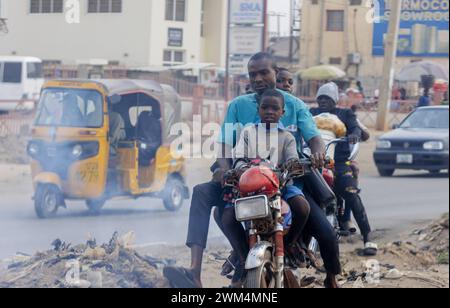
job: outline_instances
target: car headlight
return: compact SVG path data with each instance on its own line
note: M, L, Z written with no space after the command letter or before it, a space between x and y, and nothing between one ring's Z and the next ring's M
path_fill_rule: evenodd
M429 142L425 142L423 146L424 149L427 150L443 150L444 148L444 143L441 141L431 141Z
M377 148L380 149L390 149L392 147L392 143L390 141L386 140L378 140L377 144Z
M32 157L34 157L38 155L40 150L39 147L36 143L30 143L28 147L28 154Z
M236 200L235 205L235 209L236 219L241 222L246 221L258 219L265 218L269 216L269 209L268 200L266 196L256 196L258 197L253 197L240 199Z
M83 153L83 149L82 145L81 145L78 144L73 147L72 152L73 157L77 158L81 157L82 153Z

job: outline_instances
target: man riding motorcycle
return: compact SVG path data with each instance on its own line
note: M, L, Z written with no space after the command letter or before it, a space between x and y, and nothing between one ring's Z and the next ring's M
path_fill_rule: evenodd
M361 130L358 124L355 113L350 109L337 108L337 104L339 100L339 91L337 85L333 83L328 83L320 88L317 95L317 101L320 107L311 109L311 113L315 116L324 113L328 113L336 115L347 127L347 133L348 143L341 143L336 146L335 155L335 169L336 173L335 188L336 194L345 201L345 205L349 212L352 211L363 236L364 244L364 251L365 255L372 256L376 255L378 248L376 244L371 242L371 229L366 211L361 199L359 185L357 178L352 167L352 162L347 161L351 151L350 147L361 140ZM348 223L348 221L342 221L341 223Z
M165 268L165 275L172 281L179 281L177 287L201 287L201 269L203 252L206 246L209 224L212 208L217 207L222 211L226 204L223 199L223 189L222 184L224 174L231 168L230 161L232 149L236 144L238 136L236 127L254 123L259 119L258 112L259 97L267 90L276 88L276 79L277 69L276 64L272 56L266 53L258 53L251 58L248 65L249 75L252 88L256 93L242 96L237 98L229 105L219 142L221 147L220 157L212 170L214 174L211 182L198 185L194 188L190 213L187 246L191 248L192 261L190 269L174 268ZM287 129L293 133L298 143L303 138L309 145L313 153L312 159L315 164L320 166L324 164L324 157L325 147L312 117L304 103L291 95L284 93L286 112L281 121ZM322 210L317 204L311 204L311 213L305 229L319 241L326 269L328 273L325 283L327 287L337 287L336 277L341 271L339 259L339 247L335 232L327 220Z
M293 159L299 159L296 142L294 136L285 130L280 120L284 113L284 96L278 90L267 90L262 94L259 108L260 122L244 129L234 152L235 161L234 165L237 171L241 170L242 166L246 166L245 160L265 159L271 162L275 166L279 166ZM282 192L282 197L288 203L293 214L293 221L289 232L285 239L286 251L292 256L297 255L297 243L309 217L310 207L302 191L294 185L287 185ZM239 287L242 282L242 277L244 274L244 264L249 252L249 248L247 244L246 235L242 233L242 224L236 220L234 204L230 203L225 210L222 219L222 224L226 235L235 251L237 252L238 262L235 270L236 274L233 282ZM253 186L257 183L248 183L247 186Z

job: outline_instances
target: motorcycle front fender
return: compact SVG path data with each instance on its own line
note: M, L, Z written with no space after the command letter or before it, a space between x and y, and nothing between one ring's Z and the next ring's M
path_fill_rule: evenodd
M250 251L246 261L245 268L247 270L249 270L254 269L259 267L264 263L265 255L267 250L272 248L272 244L268 242L261 242L257 244Z

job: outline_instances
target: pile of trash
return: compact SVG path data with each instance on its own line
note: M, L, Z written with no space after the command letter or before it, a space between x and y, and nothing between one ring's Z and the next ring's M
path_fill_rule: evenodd
M162 267L169 265L168 261L155 259L147 256L142 256L133 249L131 245L135 234L131 232L121 237L116 232L108 243L98 246L95 239L88 240L84 245L72 246L58 239L52 243L53 249L45 252L38 252L34 256L18 255L11 261L4 273L0 274L0 288L137 288L168 288L171 284L162 276Z
M428 251L436 257L439 264L449 264L449 214L447 213L441 217L441 219L435 221L426 227L422 229L417 229L413 231L412 235L416 237L418 244L422 250Z

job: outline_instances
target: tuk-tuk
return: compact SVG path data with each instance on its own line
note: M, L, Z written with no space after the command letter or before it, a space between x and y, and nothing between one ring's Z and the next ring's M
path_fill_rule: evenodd
M108 200L119 198L136 199L142 197L150 197L162 199L166 209L170 211L178 211L189 196L189 190L185 183L185 160L180 154L171 152L170 144L176 136L170 136L170 127L181 120L181 100L173 88L153 81L141 80L54 80L44 83L32 132L32 138L28 145L27 150L31 159L32 178L35 191L34 200L36 213L39 218L47 218L55 215L59 207L66 207L66 200L84 200L89 210L97 213Z

